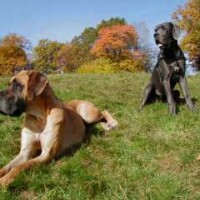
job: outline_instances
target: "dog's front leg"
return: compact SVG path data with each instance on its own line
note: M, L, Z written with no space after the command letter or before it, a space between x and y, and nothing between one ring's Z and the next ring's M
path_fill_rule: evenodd
M36 140L33 132L33 135L28 129L24 128L22 129L21 140L21 149L19 154L11 161L5 166L1 169L0 170L0 178L2 177L9 172L12 168L21 164L22 163L26 162L27 160L32 158L35 154L37 150L36 147Z
M194 111L195 109L194 103L192 101L190 96L187 82L185 77L180 76L179 80L179 84L182 91L187 104L190 109L190 110Z
M52 160L54 156L50 151L45 151L47 152L44 152L39 156L35 158L34 158L12 168L6 175L1 178L0 179L0 185L3 187L7 187L10 183L14 181L15 177L22 171L27 170L34 166L39 164L46 163Z
M59 126L56 126L51 120L51 124L48 124L46 128L40 135L40 140L41 150L42 150L40 155L27 161L23 162L20 164L10 169L10 171L0 179L0 185L2 185L4 187L8 186L15 178L21 171L27 170L36 165L46 163L50 161L58 155L59 155L61 146L62 146L62 141L61 141L58 139L59 135L59 130L60 132ZM34 140L33 147L35 147L36 143L35 142ZM33 134L28 135L30 136L34 135ZM29 134L29 132L27 132L26 137L28 133ZM27 141L26 144L28 144Z
M25 151L21 151L14 159L1 169L0 170L0 178L4 176L6 174L14 167L26 161L27 161L28 157L29 157L29 153Z
M170 114L175 115L176 113L176 105L174 100L173 97L170 84L170 80L168 77L167 79L163 81L163 85L165 90L165 92L169 106L169 110Z
M146 87L144 90L142 102L140 106L140 109L141 111L147 102L151 93L153 88L153 84L150 82Z

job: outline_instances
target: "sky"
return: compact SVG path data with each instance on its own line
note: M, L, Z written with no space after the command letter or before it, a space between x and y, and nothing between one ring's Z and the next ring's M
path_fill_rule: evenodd
M163 22L171 21L171 16L174 11L177 10L178 6L186 4L186 0L0 0L0 39L10 33L16 33L25 37L31 42L34 47L40 39L46 39L55 40L61 42L70 42L73 37L80 35L86 27L95 27L103 20L107 20L113 17L118 17L123 18L130 24L137 24L144 21L150 32L150 40L153 39L153 30L156 25Z

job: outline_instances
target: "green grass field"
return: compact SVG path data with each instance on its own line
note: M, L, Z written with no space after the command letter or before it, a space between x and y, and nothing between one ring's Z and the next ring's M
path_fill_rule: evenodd
M200 199L200 162L195 159L200 153L200 111L190 112L185 104L179 105L179 112L177 116L173 117L168 114L167 104L157 102L146 107L143 112L138 112L143 90L148 81L150 76L144 73L139 74L121 73L111 75L96 74L84 75L73 74L55 75L49 76L50 82L57 96L61 99L67 101L76 98L89 100L93 102L102 109L108 109L115 117L118 121L120 125L117 129L105 134L99 125L90 130L91 140L87 144L83 144L76 152L73 156L65 156L46 165L36 167L29 171L23 173L6 189L0 189L0 200L6 199L10 200L14 199L63 200L87 200L91 199L100 200L124 200L128 199L133 200L163 200L178 199L182 200L187 199L191 200L196 199ZM19 118L13 118L4 116L0 116L0 165L1 167L11 160L18 152L20 147L20 132L23 116ZM200 95L199 91L200 79L200 75L188 77L189 88L193 98L196 100L196 107L199 108L200 104ZM0 89L4 88L7 84L8 78L0 78Z

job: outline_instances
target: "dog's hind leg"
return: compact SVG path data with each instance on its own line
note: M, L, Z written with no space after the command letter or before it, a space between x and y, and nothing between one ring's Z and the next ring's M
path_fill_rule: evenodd
M118 126L118 124L117 120L113 118L111 114L106 110L105 110L101 112L102 119L99 121L104 121L105 119L105 122L102 122L101 125L104 129L104 130L108 131Z
M191 97L189 93L189 90L186 78L185 77L185 70L186 66L185 61L186 60L182 59L177 61L181 69L182 74L180 75L179 80L179 85L183 93L184 97L186 101L186 103L190 109L190 110L194 111L195 110L195 106L191 99Z
M117 120L115 120L109 112L105 110L106 111L101 111L92 103L88 101L82 100L72 100L72 101L65 103L65 106L70 109L74 111L80 115L85 123L88 124L95 124L101 122L102 127L107 131L112 129L116 127L118 124Z
M142 104L141 102L140 109L141 111L145 105L148 101L150 97L150 95L152 92L153 88L153 84L150 82L146 87L144 90Z
M192 102L189 92L188 85L186 79L186 78L181 76L179 80L179 84L185 98L187 104L190 109L190 110L194 111L195 109L194 103Z

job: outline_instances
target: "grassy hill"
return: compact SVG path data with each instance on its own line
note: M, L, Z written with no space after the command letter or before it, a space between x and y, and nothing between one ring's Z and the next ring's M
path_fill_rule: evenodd
M173 117L168 114L167 105L160 102L146 106L143 112L138 112L143 90L149 79L149 75L144 73L140 74L120 73L111 75L103 75L99 74L83 75L74 74L54 75L49 76L50 83L59 98L67 101L76 98L89 100L93 102L102 109L108 109L115 117L118 121L120 125L117 129L105 134L101 128L97 126L90 130L91 140L87 144L83 144L79 150L72 156L65 156L46 165L36 167L29 171L22 173L6 190L0 189L0 199L6 199L10 200L14 199L65 200L91 199L100 200L124 200L129 199L144 200L149 199L153 200L186 199L200 199L200 163L196 159L200 151L200 112L190 112L185 104L179 105L179 112L177 116ZM0 116L0 166L4 165L8 162L19 152L20 142L20 132L23 116L19 118L15 118ZM199 108L200 96L199 90L200 80L200 75L191 77L187 77L191 94L195 98L197 107ZM0 89L4 88L7 84L8 78L0 78Z

